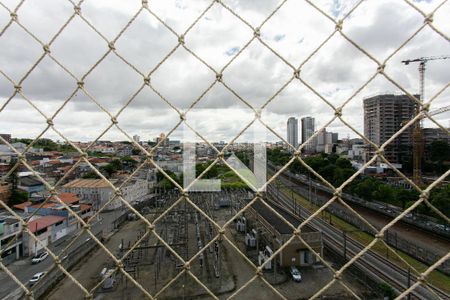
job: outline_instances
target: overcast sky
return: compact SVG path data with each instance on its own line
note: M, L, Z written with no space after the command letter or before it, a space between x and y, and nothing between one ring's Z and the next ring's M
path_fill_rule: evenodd
M364 2L344 21L343 32L378 59L383 60L388 56L423 24L423 16L400 0L373 0ZM377 65L337 33L325 46L302 67L301 76L313 88L334 105L339 105L357 90L376 71ZM336 25L304 1L290 0L261 27L261 39L297 68L333 31ZM260 107L289 80L293 72L284 62L255 39L223 72L223 81L254 107ZM226 65L253 36L253 32L237 18L218 4L214 5L185 36L186 46L217 71ZM180 110L184 110L214 82L216 74L180 46L151 76L151 82L155 89ZM212 141L230 140L252 120L254 113L219 82L210 89L187 117L191 125ZM147 11L143 11L115 44L118 53L145 75L152 69L177 45L177 37ZM143 78L111 52L85 80L85 89L114 115L142 85ZM52 55L79 79L102 57L108 48L107 43L78 17L75 17L50 47ZM263 120L282 136L286 137L286 122L288 117L314 116L318 128L333 118L333 110L298 80L294 80L263 110ZM131 135L139 134L142 140L148 140L173 128L179 119L178 114L146 86L119 116L119 125ZM76 80L46 56L22 84L24 94L47 116L51 116L76 88ZM416 63L405 67L400 60L429 56L450 55L450 42L427 27L390 59L385 71L411 93L419 93L419 75ZM109 117L80 90L55 118L55 126L71 140L93 140L111 123ZM13 24L0 38L0 70L17 83L43 52L42 47L17 25ZM20 22L46 44L74 11L70 1L38 0L27 0L17 13ZM141 6L141 1L105 0L86 0L81 7L82 14L109 40L113 40ZM18 95L0 113L0 132L9 133L16 137L36 137L46 126L45 119ZM183 33L212 1L152 0L148 6L177 33ZM401 93L398 89L379 75L343 109L344 118L363 133L362 98L380 93ZM277 7L277 0L222 0L255 28ZM450 59L428 62L426 74L426 99L430 98L450 81ZM321 0L314 3L335 19L342 19L357 1ZM450 24L447 19L450 14L450 3L446 3L434 16L434 25L448 36L450 32ZM0 109L13 92L13 85L0 73ZM328 127L329 131L339 132L341 138L356 135L338 120ZM431 110L450 104L450 92L448 88L433 104ZM433 10L441 1L422 1L413 2L426 12ZM101 139L122 140L126 138L114 128ZM0 6L0 29L10 20L9 11ZM445 126L450 126L450 112L435 117ZM12 0L0 1L12 10L18 1ZM172 133L175 139L181 138L181 129ZM62 139L50 131L44 137ZM280 140L268 132L268 141Z

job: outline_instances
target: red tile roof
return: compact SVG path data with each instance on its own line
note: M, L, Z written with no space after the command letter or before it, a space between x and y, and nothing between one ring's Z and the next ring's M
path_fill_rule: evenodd
M25 210L25 208L32 205L32 202L30 201L26 201L28 202L21 203L13 206L14 208L22 210Z
M28 222L28 227L33 233L42 229L50 226L58 222L65 220L65 217L48 215L49 216L44 216L34 220L30 222Z
M73 204L80 201L79 197L76 194L72 193L59 193L58 196L58 198L62 201L67 204ZM55 197L51 197L50 200L55 202L59 203L58 199Z
M88 209L92 208L92 205L86 204L80 204L80 211L82 211L82 212Z
M55 203L49 202L48 202L44 204L41 203L30 206L36 209L43 208L49 208L55 206Z

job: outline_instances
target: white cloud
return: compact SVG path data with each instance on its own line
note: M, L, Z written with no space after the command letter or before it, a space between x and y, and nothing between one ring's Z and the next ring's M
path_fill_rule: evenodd
M140 8L141 1L91 0L83 3L81 9L83 16L96 27L108 41L104 40L77 16L50 46L52 55L79 79L104 55L108 48L108 42L114 39ZM401 0L364 1L344 22L342 31L381 62L423 24L423 16ZM338 33L302 67L301 75L309 85L334 105L339 105L349 97L376 71L377 65L342 37ZM261 27L261 39L296 68L334 31L335 25L305 1L287 1L285 5ZM223 72L223 80L246 101L255 106L261 106L293 76L293 70L256 39ZM186 46L218 72L238 53L253 36L252 30L227 10L216 4L185 35ZM180 110L185 110L214 82L216 74L180 46L151 76L151 83L159 93ZM143 11L115 43L118 53L144 75L150 72L178 44L178 37L147 11ZM104 107L115 114L143 83L143 77L111 52L84 80L86 90ZM254 114L248 111L242 115L240 109L246 106L218 82L195 107L210 112L196 115L196 126L212 140L229 140ZM119 124L131 135L138 134L144 139L150 139L162 132L168 132L179 120L177 113L154 92L145 87L119 116ZM263 115L264 120L284 137L287 117L315 116L319 124L325 124L333 115L333 111L307 87L295 80L270 102ZM56 112L76 87L76 81L46 56L22 84L23 93L48 116ZM404 66L400 60L425 56L450 54L449 41L426 27L388 62L385 71L411 93L418 92L418 73L416 65ZM80 90L55 119L55 126L73 140L91 140L110 124L109 117ZM16 24L12 24L0 38L0 70L17 83L43 52L42 47ZM46 45L74 11L69 1L27 0L18 11L18 20ZM21 137L35 137L45 126L45 119L18 96L0 112L0 130ZM150 9L178 34L183 34L211 1L154 0L149 2ZM260 26L278 4L275 0L244 1L228 0L226 4L254 27ZM385 79L379 77L352 100L344 110L344 115L358 130L362 130L362 98L381 92L401 92ZM450 60L429 62L426 76L426 96L431 97L450 81L449 68ZM342 19L358 1L321 0L314 3L333 18ZM450 25L446 19L450 11L450 3L445 3L434 16L434 25L448 36ZM13 91L13 85L0 74L0 109ZM429 13L438 5L439 1L413 1L421 9ZM448 105L450 96L446 91L436 101L432 108ZM0 26L6 25L10 17L6 10L0 6ZM345 136L352 131L337 123L330 127ZM447 127L450 117L448 113L436 117ZM125 138L115 130L107 134L112 140ZM1 1L13 10L18 0ZM57 137L54 133L48 132L49 137ZM213 108L218 109L216 114L211 113ZM279 139L271 135L271 140Z

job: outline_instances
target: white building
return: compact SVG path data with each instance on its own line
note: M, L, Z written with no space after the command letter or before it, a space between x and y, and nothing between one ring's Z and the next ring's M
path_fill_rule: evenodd
M102 179L77 179L71 182L70 182L63 186L63 191L76 194L81 198L81 202L92 204L94 211L102 208L107 202L109 204L103 209L110 210L119 208L124 205L122 200L118 197L116 197L110 202L108 202L114 195L113 189L108 182ZM122 197L126 202L131 203L141 199L145 196L149 194L149 188L150 184L147 180L137 179L130 179L121 189ZM114 186L119 187L122 183L121 181L112 179L111 182Z
M365 150L365 145L359 144L354 144L350 150L348 150L347 158L351 160L362 161L365 155L364 156Z

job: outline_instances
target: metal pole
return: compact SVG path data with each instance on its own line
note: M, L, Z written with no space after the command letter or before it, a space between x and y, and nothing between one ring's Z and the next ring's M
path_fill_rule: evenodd
M411 285L411 270L409 266L408 268L408 274L407 283L407 287L408 289ZM411 293L408 293L407 298L407 300L411 300Z
M311 181L311 177L310 173L308 173L309 183L309 199L308 199L311 203L312 201L312 188Z
M344 261L346 261L346 249L347 251L346 246L346 231L343 231L343 246L344 250L343 253Z

